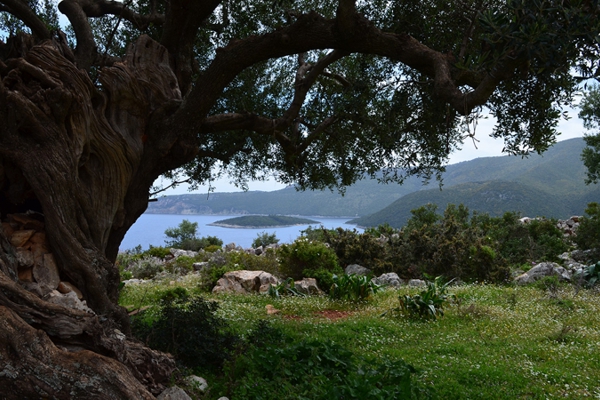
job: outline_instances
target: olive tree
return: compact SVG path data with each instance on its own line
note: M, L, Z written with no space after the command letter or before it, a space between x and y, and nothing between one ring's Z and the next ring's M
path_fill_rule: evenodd
M466 140L477 140L472 127L484 107L497 119L493 136L504 138L506 152L517 154L544 150L554 142L562 107L570 104L579 79L587 79L598 72L598 2L589 0L417 0L395 1L312 0L236 1L212 0L62 0L56 8L53 0L0 0L0 24L5 37L0 43L0 210L4 229L0 236L0 385L8 398L68 398L84 396L111 398L150 398L165 386L174 367L173 359L129 340L129 317L118 304L119 274L114 262L124 234L146 209L156 179L162 175L176 182L202 183L225 173L239 184L273 175L282 183L293 183L302 189L342 188L368 175L399 183L406 175L436 176L452 152ZM80 310L47 300L50 288L25 274L33 256L35 271L55 265L61 281L77 288L90 309ZM36 231L36 246L15 239L14 231Z

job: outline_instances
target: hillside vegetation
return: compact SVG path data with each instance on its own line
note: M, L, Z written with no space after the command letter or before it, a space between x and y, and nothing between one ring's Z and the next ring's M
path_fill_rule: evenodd
M372 219L356 221L363 226L372 226L387 222L395 226L401 226L410 215L410 210L430 202L438 204L442 209L449 203L466 205L473 210L499 216L508 211L516 211L529 216L542 215L561 218L582 214L586 204L600 198L600 188L584 184L586 170L579 156L585 145L582 137L559 142L542 155L532 155L528 158L510 156L481 158L448 166L443 176L443 189L440 193L437 181L424 186L420 179L414 177L406 180L403 185L389 184L378 184L376 180L363 180L348 188L345 195L328 191L314 191L298 192L293 187L271 192L256 191L235 193L191 194L159 198L157 202L150 203L147 213L198 214L270 214L340 216L367 216L375 213L394 203L393 208L382 214L387 220L375 215Z

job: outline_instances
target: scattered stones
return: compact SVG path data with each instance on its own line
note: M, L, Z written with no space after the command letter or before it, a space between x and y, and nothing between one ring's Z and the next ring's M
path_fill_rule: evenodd
M279 284L279 280L271 274L264 271L256 271L240 270L225 273L223 277L218 280L216 285L213 289L212 293L247 293L258 292L263 293L267 292L271 284L275 285Z
M192 258L197 256L198 252L191 251L178 249L171 248L170 251L171 255L175 258L179 257L184 256Z
M345 273L348 275L354 274L363 276L371 273L371 270L357 264L350 264L352 265L348 265L345 269Z
M73 292L77 295L78 299L82 300L83 299L83 295L81 291L74 285L72 283L68 282L61 281L58 286L57 289L60 293L67 294L65 293Z

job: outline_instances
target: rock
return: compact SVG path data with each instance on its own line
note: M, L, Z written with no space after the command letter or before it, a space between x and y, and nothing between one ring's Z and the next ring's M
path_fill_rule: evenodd
M192 258L197 256L198 252L191 251L171 248L170 251L171 255L175 258L177 258L181 256L184 256Z
M45 286L43 286L35 282L23 282L22 285L24 289L36 295L41 298L43 298L51 292L53 290Z
M18 279L23 282L33 282L33 276L32 267L25 267L21 268L21 266L18 270Z
M64 294L61 293L56 290L54 290L45 296L45 299L49 302L60 305L67 308L77 309L91 313L95 313L87 306L85 301L80 301L77 296L76 292L71 292Z
M555 263L551 262L543 262L530 269L529 271L515 278L515 282L521 284L525 284L534 282L547 276L557 276L560 280L567 281L571 281L571 273L564 268Z
M157 400L192 400L190 396L182 389L176 386L168 388L161 393L157 396Z
M308 295L321 295L325 293L318 288L316 278L304 278L300 281L295 281L295 287L298 292Z
M78 299L82 300L83 298L82 292L74 285L72 283L68 282L60 282L57 288L57 290L61 293L65 294L70 292L74 292L77 295Z
M43 262L41 265L35 264L33 268L33 277L40 285L44 285L52 289L56 289L60 282L59 270L58 269L55 262L53 254L48 253L43 255Z
M223 396L218 399L216 400L229 400L227 397Z
M203 392L205 392L208 387L207 381L203 378L195 375L191 375L186 378L186 380L189 385Z
M200 271L209 267L209 262L198 262L192 264L194 270L196 271Z
M271 274L263 271L256 271L240 270L225 273L223 277L218 280L216 285L213 289L212 293L238 293L267 292L270 284L274 285L279 284L279 280Z
M399 277L397 274L392 272L393 273L387 273L375 278L373 278L373 281L377 284L382 286L393 287L397 287L402 286L403 282Z
M272 305L269 304L265 306L266 310L268 315L272 315L277 314L281 311L279 310L274 308Z
M412 279L408 281L408 286L419 287L423 287L427 286L427 284L424 280L416 279Z
M236 250L237 246L234 242L233 242L226 245L225 246L225 252L232 251Z
M263 246L261 246L257 247L257 248L253 250L255 255L260 256L264 251Z
M13 233L10 237L10 242L13 246L17 248L19 247L23 247L28 240L32 237L35 232L34 230L18 230Z
M33 243L41 243L45 245L46 241L46 234L43 232L35 232L29 240Z
M345 273L348 275L354 274L363 276L371 273L371 270L367 268L361 266L357 264L350 264L352 265L348 265L345 269Z
M142 284L148 281L141 279L137 279L133 278L135 279L131 279L123 281L122 282L125 286L130 285Z
M16 256L19 267L32 267L34 264L34 257L33 253L29 250L25 249L22 247L16 249Z

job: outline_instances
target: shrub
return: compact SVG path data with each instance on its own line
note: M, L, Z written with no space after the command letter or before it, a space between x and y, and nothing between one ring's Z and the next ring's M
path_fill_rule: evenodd
M443 309L448 300L447 287L451 282L443 283L443 277L436 277L433 282L428 282L427 287L428 288L413 296L407 295L403 295L399 296L399 307L391 310L393 313L400 313L405 316L412 318L435 319L439 316L443 316Z
M263 248L269 246L267 245L276 244L280 241L279 240L276 236L275 233L270 234L265 231L259 233L255 239L253 240L252 245L253 248L257 248L262 246Z
M331 341L306 340L294 343L280 331L263 324L249 335L247 347L235 360L228 363L226 370L229 376L229 386L220 390L228 393L231 397L239 400L252 399L274 400L308 398L317 400L342 399L408 399L415 398L415 386L411 380L411 375L416 372L414 368L401 360L390 360L386 358L367 359Z
M341 272L335 252L323 243L319 242L312 242L302 237L291 244L282 246L278 252L281 273L286 277L291 277L296 280L307 276L308 270L315 272L321 270L327 271L333 273Z
M180 256L170 261L165 264L165 269L169 272L174 274L183 275L187 274L193 270L193 265L196 261L194 258L186 256Z
M129 265L128 270L134 278L141 279L151 279L164 270L164 261L156 257L144 257L144 258L136 260Z
M380 286L373 282L370 276L364 276L352 274L347 276L346 274L340 276L336 275L333 276L333 283L330 288L329 293L329 297L337 300L360 301L366 300L380 290Z
M155 320L148 321L143 312L134 317L132 321L133 334L152 348L173 354L178 362L189 368L202 368L216 371L220 369L233 350L238 338L229 332L227 322L216 315L217 303L207 301L200 297L195 296L191 297L180 290L172 290L163 296L159 314Z
M596 284L600 282L600 260L597 263L584 267L580 275L585 282L588 287L592 287L596 285Z
M587 215L580 219L580 224L577 230L576 235L573 240L581 250L594 250L594 256L600 258L600 204L593 202L589 203L585 211Z
M161 246L154 247L151 244L148 250L144 252L144 255L156 257L165 259L166 257L171 255L170 250L170 248Z

